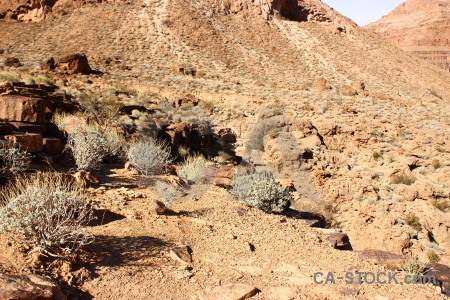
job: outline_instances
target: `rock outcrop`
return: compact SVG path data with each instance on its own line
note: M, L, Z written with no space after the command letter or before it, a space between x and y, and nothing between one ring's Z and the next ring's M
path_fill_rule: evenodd
M379 20L366 26L366 28L378 33L411 54L418 57L450 72L450 0L409 0L400 5L390 13Z

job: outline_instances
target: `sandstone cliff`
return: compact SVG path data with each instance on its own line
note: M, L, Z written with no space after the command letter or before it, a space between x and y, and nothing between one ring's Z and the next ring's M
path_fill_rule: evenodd
M449 58L450 52L450 0L408 0L390 13L379 20L366 26L366 28L378 33L404 50L443 69L450 70L450 62Z

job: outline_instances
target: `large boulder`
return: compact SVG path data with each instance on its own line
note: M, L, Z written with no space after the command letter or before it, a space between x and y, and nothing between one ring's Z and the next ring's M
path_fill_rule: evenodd
M92 70L88 62L86 55L82 54L73 54L61 58L56 65L56 69L58 72L70 74L70 75L80 73L85 74L89 74Z
M16 134L8 135L4 136L4 139L14 144L16 144L20 145L21 149L22 149L28 152L33 153L42 152L43 150L43 139L41 135L40 134L30 133L19 133L21 134Z
M26 97L18 95L4 95L0 97L0 119L8 121L30 122L35 123L45 123L45 111L46 107L45 102L42 98Z

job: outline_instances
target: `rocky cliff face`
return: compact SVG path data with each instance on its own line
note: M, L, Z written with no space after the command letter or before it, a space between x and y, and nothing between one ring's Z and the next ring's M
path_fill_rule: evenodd
M450 52L450 0L409 0L399 6L389 14L378 21L367 25L366 28L378 33L404 50L443 69L450 70L450 62L449 58Z

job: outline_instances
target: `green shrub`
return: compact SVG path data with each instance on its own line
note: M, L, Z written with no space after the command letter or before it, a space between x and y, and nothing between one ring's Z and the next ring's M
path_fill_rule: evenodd
M184 163L180 165L177 171L178 176L182 178L186 179L191 182L196 182L201 179L204 175L205 173L206 163L206 159L202 156L199 156L195 157L188 157Z
M440 257L434 250L430 249L427 253L427 256L430 263L435 264L439 263L441 259Z
M275 180L271 172L262 172L260 173L256 173L240 176L234 179L232 183L232 193L236 194L241 203L257 208L269 213L280 213L290 207L292 198L288 190L275 181Z
M378 152L373 152L373 157L375 161L378 161L383 159L383 156Z
M442 164L439 160L435 159L434 159L432 163L434 169L438 169L444 166Z
M405 219L405 223L413 228L418 231L420 231L422 228L422 226L420 222L420 218L417 216L413 214L409 214Z
M91 117L99 124L105 124L115 119L118 115L122 106L120 102L116 99L112 97L106 96L99 96L90 94L82 93L78 99L81 106L86 114Z
M15 83L16 83L20 81L20 77L16 74L8 72L0 72L0 81L9 81Z
M130 164L138 170L141 174L146 175L154 174L159 172L163 166L171 163L172 161L170 153L170 148L164 143L150 138L146 138L133 142L128 150L127 156Z
M15 174L25 171L29 167L30 161L30 154L25 151L22 151L17 145L11 144L0 144L0 161L2 169L11 172Z
M100 169L102 161L107 152L107 149L105 141L102 135L98 131L86 126L75 128L69 135L67 146L71 151L76 163L78 170L89 172Z
M391 178L391 183L394 184L402 184L409 185L413 184L416 180L417 179L413 176L408 175L404 173L400 173L393 175Z
M93 217L91 207L88 203L82 189L71 181L66 180L61 174L49 174L39 173L32 177L23 177L3 191L4 204L0 209L0 232L7 232L19 237L24 244L31 246L44 255L57 256L63 256L92 241L92 235L86 232L85 226Z

